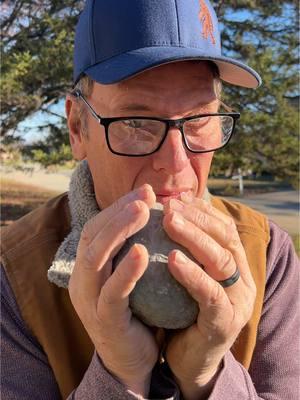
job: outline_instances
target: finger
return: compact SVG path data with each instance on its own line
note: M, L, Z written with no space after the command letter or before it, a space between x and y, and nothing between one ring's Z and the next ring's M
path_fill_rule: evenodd
M115 254L115 248L121 244L123 244L127 238L131 236L145 226L148 221L150 216L149 209L144 202L137 200L128 205L116 215L100 230L98 232L95 238L91 241L85 254L86 263L86 267L98 268L99 269L110 259L112 259Z
M143 227L147 222L149 218L149 210L147 205L142 201L134 201L116 214L104 227L100 227L96 236L91 238L89 229L89 225L85 226L80 238L74 269L71 276L70 282L71 288L82 292L81 296L90 301L97 299L100 293L101 288L111 273L111 262L113 256L127 238Z
M209 201L196 197L189 193L181 193L181 194L180 198L183 203L193 205L197 207L204 212L217 218L222 221L226 224L231 224L231 222L232 218L214 207L212 205Z
M223 248L227 249L232 255L238 265L243 269L244 276L246 280L252 282L252 277L250 271L247 267L248 264L246 255L233 219L225 215L212 207L210 207L206 204L203 208L203 203L207 202L199 199L193 203L186 203L172 199L166 208L165 212L166 214L176 210L183 216L185 220L189 221L202 231L212 238ZM222 214L222 219L220 218L220 214Z
M175 250L169 253L168 264L170 272L181 285L186 288L189 293L197 302L202 313L209 309L210 311L209 319L213 320L215 316L220 312L220 309L227 309L229 313L232 308L230 301L223 288L202 269L198 265L188 258L179 250ZM224 318L231 320L232 315L227 314Z
M126 255L121 261L111 276L108 278L101 291L98 304L98 314L104 318L107 318L113 325L114 321L130 317L131 314L129 308L129 296L138 281L146 270L148 263L148 253L146 248L140 244L134 244Z
M165 214L171 211L178 211L189 221L194 223L199 228L217 241L222 246L231 250L236 248L242 246L235 224L232 218L229 217L213 207L205 201L197 198L193 203L187 203L172 198L166 207Z
M195 197L189 193L181 193L181 200L186 204L194 205L195 206L204 213L214 217L225 224L224 233L224 239L222 242L223 247L227 248L233 255L238 265L242 267L248 265L248 263L244 248L240 240L236 225L232 217L225 214L221 211L214 207L209 201L199 198ZM253 288L254 281L249 268L244 268L244 277L246 282L248 286Z
M171 212L164 217L163 222L164 227L168 234L174 241L179 243L189 250L196 260L205 267L206 272L215 280L224 280L231 276L236 271L236 263L232 255L229 250L225 249L221 246L211 237L204 232L177 212Z
M240 279L228 288L224 288L217 282L213 279L197 264L191 260L178 250L175 250L169 253L168 264L169 271L180 284L185 287L192 297L198 302L200 310L198 321L201 317L201 323L204 321L212 326L225 326L232 323L234 319L239 329L248 321L252 314L255 296L250 289L248 289Z
M149 184L145 184L130 192L118 199L110 206L104 209L87 223L89 226L89 236L92 238L98 234L100 225L103 226L110 222L112 218L121 211L128 205L136 200L140 200L144 202L150 209L155 204L156 198L155 194L152 188Z

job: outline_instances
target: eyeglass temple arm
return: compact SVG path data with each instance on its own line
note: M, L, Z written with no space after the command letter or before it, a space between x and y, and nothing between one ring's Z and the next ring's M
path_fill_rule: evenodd
M101 118L94 110L91 106L86 100L80 91L80 90L77 89L72 92L71 91L71 95L75 96L76 98L80 98L88 108L95 119L97 119L98 122L101 123Z

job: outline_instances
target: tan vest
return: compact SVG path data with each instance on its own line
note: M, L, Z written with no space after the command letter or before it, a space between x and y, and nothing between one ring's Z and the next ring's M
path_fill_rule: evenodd
M22 218L12 225L3 229L1 245L2 260L6 273L20 309L21 314L24 320L45 351L61 392L62 398L66 398L79 384L90 362L94 348L78 317L70 301L67 290L56 286L47 280L47 271L59 246L70 230L70 215L68 205L67 195L63 194L51 200L43 206ZM212 198L212 203L215 207L234 218L257 286L257 296L254 311L252 317L239 336L232 349L234 355L247 369L250 364L256 341L257 328L261 313L263 301L266 275L266 251L269 240L269 229L266 217L242 205L227 202L218 198Z

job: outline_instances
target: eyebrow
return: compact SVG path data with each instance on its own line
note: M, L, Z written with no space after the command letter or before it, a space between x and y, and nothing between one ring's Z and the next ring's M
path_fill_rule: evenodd
M146 105L135 103L130 103L130 104L122 106L121 107L119 110L122 111L126 111L124 112L131 111L152 111L154 110Z

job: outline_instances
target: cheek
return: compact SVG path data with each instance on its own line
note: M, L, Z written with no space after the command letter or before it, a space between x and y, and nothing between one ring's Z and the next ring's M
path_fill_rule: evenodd
M213 157L214 153L215 152L211 152L209 153L205 153L196 155L196 154L190 157L190 162L197 174L206 174L208 175Z
M190 158L191 165L197 177L198 185L198 191L197 195L201 197L204 190L207 184L207 181L210 170L211 165L214 153L210 153L206 153L198 155L195 155L191 157Z
M142 168L142 164L131 158L117 156L110 152L107 147L101 149L97 157L88 157L88 160L94 183L97 202L100 208L105 208L109 206L119 198L134 189L137 177Z

